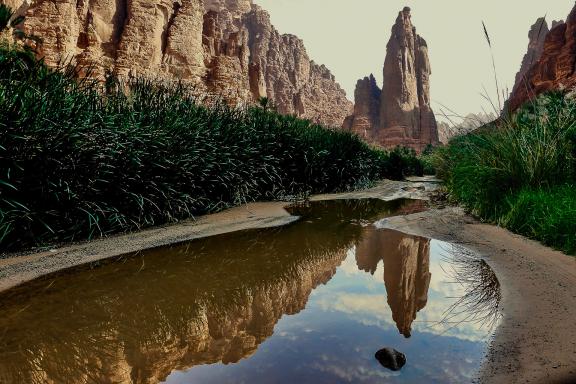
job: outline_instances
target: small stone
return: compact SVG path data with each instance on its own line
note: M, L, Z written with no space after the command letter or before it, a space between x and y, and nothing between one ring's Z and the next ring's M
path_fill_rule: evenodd
M406 358L404 354L392 348L384 348L375 353L375 357L382 366L389 369L393 371L397 371L401 370L406 363Z

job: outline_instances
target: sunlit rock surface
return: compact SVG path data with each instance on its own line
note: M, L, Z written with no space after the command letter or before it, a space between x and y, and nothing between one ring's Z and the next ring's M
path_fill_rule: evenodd
M274 27L267 12L249 0L185 0L175 2L165 0L1 0L27 17L23 27L27 33L41 38L43 42L37 48L40 55L50 67L70 62L90 67L92 76L103 76L108 72L123 76L143 76L162 79L178 79L194 84L200 92L220 97L232 105L256 103L260 97L268 97L282 114L293 114L334 127L339 127L352 109L352 103L346 99L345 93L325 66L317 64L309 58L302 40L292 35L282 35Z
M546 35L541 49L539 39L535 37L535 28L533 27L530 33L530 42L528 56L533 52L540 55L517 82L509 99L506 112L514 112L522 105L536 96L549 91L561 89L568 89L576 86L576 73L574 69L576 65L576 6L570 14L565 22L553 22L551 30Z

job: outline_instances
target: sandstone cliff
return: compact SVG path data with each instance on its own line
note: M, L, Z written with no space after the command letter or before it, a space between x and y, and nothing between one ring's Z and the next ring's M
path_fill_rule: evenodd
M467 134L485 125L495 121L497 118L494 113L483 113L481 112L476 114L471 113L463 117L461 122L455 122L451 121L451 123L443 122L438 122L438 133L440 142L447 145L451 138Z
M378 127L380 123L380 118L381 90L378 86L376 80L372 74L370 76L357 81L355 92L355 101L353 115L347 117L344 123L345 128L351 130L367 141L372 142L376 140L376 135L375 127Z
M529 41L527 52L523 58L520 69L516 76L513 92L517 90L518 87L524 85L527 74L531 68L540 58L544 48L544 43L549 30L548 25L545 18L539 18L531 27L528 35Z
M370 141L385 147L408 146L420 151L430 144L439 144L436 120L430 104L430 78L431 70L426 41L416 33L416 28L412 25L410 8L406 7L400 13L392 29L392 34L388 43L383 72L384 76L383 89L379 91L373 77L359 81L357 85L354 114L346 119L343 127L356 133ZM373 108L378 103L379 107L377 115Z
M536 96L548 91L564 88L571 88L576 86L576 5L565 22L553 22L551 30L546 34L539 57L530 67L515 86L509 99L506 112L514 112L522 105ZM534 38L531 32L531 46ZM531 49L529 46L529 55Z
M293 35L281 35L271 23L268 13L248 0L180 0L175 2L167 0L0 0L26 16L23 30L44 40L38 50L48 65L54 66L63 61L69 61L92 67L93 74L100 77L108 71L122 76L140 75L166 79L182 79L195 85L199 91L216 95L235 105L255 102L261 97L268 97L281 113L293 114L332 126L341 126L344 119L351 112L352 104L327 68L310 60L302 41Z

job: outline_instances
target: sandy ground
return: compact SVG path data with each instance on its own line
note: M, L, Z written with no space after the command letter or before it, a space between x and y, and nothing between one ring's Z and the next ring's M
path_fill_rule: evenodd
M482 383L539 383L543 384L564 383L576 383L576 304L576 258L570 257L497 227L479 223L455 207L441 210L434 209L423 213L387 219L384 226L405 232L460 244L479 252L494 270L500 281L502 292L501 308L503 316L501 323L496 331L478 381Z
M199 238L248 229L265 228L285 225L298 220L283 209L286 203L271 202L273 203L254 203L238 207L216 214L201 217L194 221L192 220L173 225L149 229L142 231L53 249L44 252L25 255L5 255L0 261L0 292L38 277L77 266L97 263L107 259L117 258L140 251L183 242Z
M37 253L18 255L1 255L0 260L0 292L47 274L87 264L96 264L104 260L116 258L139 251L188 241L199 238L237 231L286 225L299 219L290 215L284 208L289 202L271 202L269 203L253 203L230 209L220 213L206 216L172 225L149 229L134 233L116 236L89 242L81 243ZM399 198L426 199L430 191L434 190L438 184L424 177L410 182L383 181L373 188L365 191L331 195L313 196L315 200L355 198L380 198L384 200L391 200Z
M576 259L550 249L497 227L481 224L458 209L434 209L421 213L387 219L384 225L404 232L465 245L482 255L495 271L501 283L503 318L490 347L485 364L478 379L479 383L576 383L576 304ZM298 219L289 215L283 208L287 202L251 204L179 224L74 245L41 253L17 256L5 255L0 261L0 291L49 273L81 265L94 263L147 249L168 245L203 237L246 229L271 227L289 224ZM353 198L378 198L386 200L401 198L428 199L431 191L438 189L438 182L428 179L415 179L407 182L386 181L369 190L344 194L313 196L313 200Z

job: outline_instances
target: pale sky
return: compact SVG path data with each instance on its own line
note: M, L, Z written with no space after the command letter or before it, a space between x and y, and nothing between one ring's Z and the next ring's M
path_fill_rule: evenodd
M492 100L497 101L490 52L485 39L481 22L485 22L492 40L499 82L501 87L511 89L528 43L528 30L538 17L546 15L549 23L553 20L565 19L575 4L574 0L330 0L253 0L271 13L271 21L281 33L292 33L303 39L310 57L318 63L328 66L352 101L356 82L360 78L373 73L381 87L382 81L382 69L391 28L400 10L405 6L412 7L412 20L418 32L428 43L432 68L431 85L431 96L436 113L440 112L440 102L462 115L481 112L483 108L489 112L494 111L480 95L485 86Z

